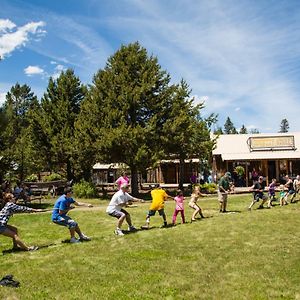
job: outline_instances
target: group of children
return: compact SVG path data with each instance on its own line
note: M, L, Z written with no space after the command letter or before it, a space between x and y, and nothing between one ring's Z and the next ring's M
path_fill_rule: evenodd
M89 237L82 233L77 222L70 218L67 214L70 210L74 208L73 204L77 206L83 206L92 207L92 204L76 202L72 197L72 187L66 187L63 195L58 198L54 205L52 212L52 220L55 224L67 227L70 233L70 243L77 243L81 241L90 241ZM10 218L14 213L23 212L42 212L47 210L41 209L35 209L24 206L17 205L15 196L11 193L4 193L4 206L0 212L0 234L11 238L13 242L13 250L19 250L32 251L39 248L35 246L28 246L19 238L17 228L7 224ZM127 177L125 180L118 180L119 191L114 194L106 210L107 214L117 219L117 224L115 232L116 235L124 235L121 228L125 219L127 223L129 232L138 230L133 226L130 214L124 208L136 201L144 202L144 200L131 196L128 192L129 186ZM152 200L146 219L145 225L141 226L141 229L149 229L150 225L150 218L158 212L163 219L163 227L167 227L167 220L164 208L164 202L169 198L174 199L175 203L175 209L172 218L172 225L176 225L176 220L179 213L181 214L182 223L186 223L184 208L184 196L182 191L178 190L174 198L169 195L156 183L151 191ZM248 209L251 210L254 204L262 200L262 202L258 208L263 208L264 203L268 201L268 207L270 208L275 198L276 179L273 179L268 190L269 198L264 194L263 179L261 175L251 188L253 192L253 199ZM287 205L289 200L291 204L295 199L296 194L300 191L300 175L293 181L290 177L286 176L286 185L280 185L280 205ZM199 213L200 218L204 218L203 212L197 202L199 198L207 196L206 194L202 194L199 186L195 186L190 198L188 205L193 211L190 222L196 221L196 217ZM225 184L230 178L228 171L223 177L223 184L220 180L219 187L219 193L222 197L219 194L220 212L226 212L226 208L223 207L225 202L224 195L230 193L230 187ZM78 238L75 235L77 232Z
M272 208L272 202L276 200L275 196L276 188L277 184L276 179L272 179L272 180L268 188L268 196L264 194L263 176L259 176L257 182L256 180L250 190L253 191L253 200L247 210L251 210L252 206L256 203L262 200L261 204L259 205L258 209L264 208L263 204L264 205L267 201L267 208ZM297 194L300 190L300 177L298 174L294 180L286 174L285 179L286 183L279 186L279 202L280 206L286 205L289 203L293 203Z
M156 211L163 219L163 223L162 227L167 227L167 222L166 215L164 209L164 203L168 198L172 198L176 203L174 212L172 218L172 225L176 224L177 215L180 213L181 215L182 223L186 223L184 211L184 196L182 191L178 189L177 194L174 198L167 194L166 191L160 188L159 184L155 184L151 192L152 201L148 212L146 216L146 220L145 225L141 226L141 229L149 229L150 225L150 218L156 214ZM128 224L128 231L134 231L138 230L132 225L130 214L123 208L125 207L133 202L145 202L141 199L137 198L131 196L128 192L129 185L124 181L120 186L120 190L114 194L106 210L107 214L111 216L117 218L117 224L115 232L116 235L124 235L121 227L125 219ZM200 192L199 186L196 186L193 191L189 202L189 206L194 210L191 218L191 222L197 221L195 220L198 213L202 219L204 216L201 209L197 203L199 197L207 196Z

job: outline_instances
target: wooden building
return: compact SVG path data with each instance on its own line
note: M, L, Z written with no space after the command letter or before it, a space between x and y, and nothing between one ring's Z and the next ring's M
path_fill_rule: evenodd
M276 178L278 182L282 182L285 175L295 176L300 174L300 132L292 133L258 134L236 134L220 135L217 139L216 147L213 151L213 160L212 164L213 174L217 179L228 170L233 174L236 166L243 166L245 170L244 181L246 186L251 186L253 182L251 175L252 170L255 168L259 174L265 177L267 185L271 182L272 178Z

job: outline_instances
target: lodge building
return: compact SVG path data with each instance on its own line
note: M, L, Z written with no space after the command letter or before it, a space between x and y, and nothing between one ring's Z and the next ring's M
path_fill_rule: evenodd
M253 182L251 175L252 170L255 169L261 175L265 177L267 185L271 182L272 178L276 178L278 182L282 182L285 175L295 176L300 174L300 132L292 133L260 134L234 134L220 135L217 139L216 147L213 151L212 171L216 179L229 170L233 175L236 166L243 166L245 170L243 181L246 186L251 186Z

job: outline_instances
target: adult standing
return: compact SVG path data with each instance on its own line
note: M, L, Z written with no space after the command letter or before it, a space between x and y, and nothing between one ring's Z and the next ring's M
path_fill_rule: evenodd
M77 222L72 219L66 214L75 207L70 205L73 204L77 206L81 206L92 207L92 205L87 203L83 203L75 201L72 197L72 188L67 186L64 190L64 194L58 198L54 205L52 216L52 221L56 224L63 226L68 227L71 236L70 243L78 243L81 241L88 241L92 240L87 236L83 234ZM78 233L79 239L75 238L75 233Z
M219 210L221 213L225 213L227 212L226 207L227 209L228 192L229 194L231 190L230 178L231 180L231 174L230 172L226 172L224 176L221 177L218 184L218 194L219 206Z
M253 181L253 183L254 185L257 180L258 182L259 174L256 170L254 167L251 173L251 177Z
M124 209L123 209L127 204L131 204L131 202L144 202L142 199L136 198L128 194L128 188L129 188L128 184L124 183L120 186L120 190L114 194L106 210L107 213L111 216L117 218L117 223L116 230L114 231L116 235L123 236L124 234L121 228L124 221L125 219L129 227L128 230L131 231L135 231L136 229L132 224L131 217L129 213Z
M1 209L0 214L0 234L11 238L13 242L13 249L16 250L33 251L39 248L35 246L28 246L19 238L18 233L18 229L15 227L7 224L11 216L15 213L19 213L24 212L29 213L46 211L42 209L35 209L24 206L15 205L16 199L12 193L4 193L4 198L5 206Z
M129 185L129 179L126 172L124 170L121 174L121 176L116 180L115 184L119 185L118 186L119 191L121 189L121 185L126 184L128 187Z

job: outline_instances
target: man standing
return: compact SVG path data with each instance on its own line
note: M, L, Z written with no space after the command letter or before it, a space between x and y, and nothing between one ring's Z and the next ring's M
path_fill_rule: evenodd
M74 208L71 204L78 206L83 206L92 207L92 205L87 203L83 203L75 201L72 197L72 191L71 187L66 187L64 190L64 195L58 198L54 206L52 216L52 221L56 224L68 227L71 236L70 243L78 243L81 241L90 241L91 239L87 236L81 232L78 223L71 219L67 214L70 210ZM76 240L75 233L77 233L80 238Z
M120 190L114 194L106 210L107 213L111 216L117 218L117 226L115 231L114 231L116 235L123 236L124 234L121 229L122 224L125 219L129 226L128 230L131 231L135 231L136 229L132 224L131 218L130 215L123 207L134 202L145 202L141 199L135 198L128 194L128 191L127 193L129 187L127 183L122 183L120 187Z
M230 172L226 172L224 176L222 176L219 182L218 187L218 193L219 207L219 211L222 213L226 213L228 193L230 193L231 189L231 185L229 180L231 179L231 174Z

